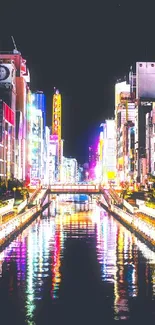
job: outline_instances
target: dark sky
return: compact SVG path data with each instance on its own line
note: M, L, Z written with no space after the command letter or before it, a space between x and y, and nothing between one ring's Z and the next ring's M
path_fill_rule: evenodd
M116 79L126 74L131 64L135 61L142 60L155 61L155 9L152 1L106 0L99 1L75 0L70 1L64 0L39 1L33 0L24 2L16 0L8 1L5 8L1 7L1 15L0 24L1 28L0 45L0 50L12 49L10 35L14 36L18 48L27 60L31 75L31 89L36 90L43 90L47 97L47 124L51 125L52 97L54 85L62 92L63 108L63 126L62 133L65 140L64 146L65 156L74 156L83 162L87 157L87 149L99 124L106 118L112 117L114 113L114 86Z

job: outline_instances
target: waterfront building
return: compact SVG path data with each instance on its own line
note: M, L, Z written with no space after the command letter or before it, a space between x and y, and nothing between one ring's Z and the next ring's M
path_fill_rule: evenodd
M63 171L63 177L62 182L64 183L68 183L73 184L77 182L78 180L78 164L76 159L74 158L69 158L63 157L63 163L62 167Z
M16 90L17 92L16 85L16 67L12 57L7 58L5 55L0 55L0 177L7 183L8 179L13 178L16 172L15 149L15 136L16 114Z
M131 90L134 89L136 113L135 118L135 174L134 178L135 182L145 184L147 178L146 176L148 171L151 170L151 158L150 154L151 150L150 145L151 147L151 142L149 139L149 135L151 131L151 127L150 124L152 124L151 119L151 112L153 108L153 103L155 100L155 62L136 62L136 66L134 70L132 67L129 75L130 77L129 79Z
M116 137L116 167L118 172L117 175L117 183L120 184L126 182L133 182L134 173L133 168L133 163L131 169L131 149L132 151L132 162L133 160L133 154L134 148L130 148L131 144L131 138L130 127L133 127L135 123L135 119L136 113L134 96L131 92L131 88L129 84L125 81L116 83L115 88L115 115ZM132 135L134 130L132 129ZM133 147L133 141L132 144Z
M103 184L114 183L116 182L116 136L115 121L116 120L113 119L109 120L105 120L105 123L103 123L103 135L101 136L102 140L101 153L102 153L101 158L101 165L102 177L101 181Z
M3 101L14 113L14 125L10 124L8 132L8 138L11 131L11 147L6 145L6 150L8 153L7 171L2 173L7 180L13 177L17 178L21 180L25 180L26 176L26 112L26 105L28 85L30 81L30 77L29 72L26 65L26 60L23 59L21 53L15 49L11 52L6 52L0 53L0 68L1 72L0 79L0 97ZM10 132L10 127L12 129Z
M58 139L57 135L51 135L50 133L49 150L49 185L51 185L57 181L57 175L58 165L57 167L58 162L57 158L58 144Z
M26 163L27 167L27 172L26 183L32 185L36 185L41 183L39 182L43 182L44 169L43 152L44 154L43 145L43 121L42 110L35 107L33 103L34 98L31 92L29 91L28 95L27 112L27 159Z
M50 149L50 128L47 126L45 126L45 129L43 143L44 143L43 150L43 183L46 185L50 184L49 183L49 159L50 155L49 157Z

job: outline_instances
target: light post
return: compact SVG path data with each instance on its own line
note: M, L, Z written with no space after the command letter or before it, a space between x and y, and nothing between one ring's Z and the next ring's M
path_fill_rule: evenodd
M12 190L14 191L14 200L15 202L15 198L16 186L15 188L14 186Z

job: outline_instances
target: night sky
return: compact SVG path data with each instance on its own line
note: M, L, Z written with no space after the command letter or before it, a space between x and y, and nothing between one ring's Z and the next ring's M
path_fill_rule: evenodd
M47 125L51 125L53 89L55 85L62 93L63 109L63 122L62 135L65 140L64 145L64 155L75 157L81 162L87 161L88 145L92 143L93 136L98 129L99 125L104 119L114 117L114 85L117 79L124 76L133 62L142 60L155 61L155 9L152 1L100 0L89 1L85 0L59 1L37 1L33 0L25 2L15 0L6 3L6 8L1 7L1 13L6 11L6 15L1 14L0 24L1 28L0 45L0 50L13 50L10 34L14 36L18 49L27 60L31 75L31 90L44 90L47 97Z

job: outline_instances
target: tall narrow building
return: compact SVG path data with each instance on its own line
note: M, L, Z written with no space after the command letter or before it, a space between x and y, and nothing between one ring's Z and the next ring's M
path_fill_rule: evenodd
M55 89L55 92L53 96L52 118L52 136L54 136L55 140L56 142L57 140L56 157L56 179L57 181L61 181L62 177L62 166L63 148L63 144L61 132L62 125L61 124L61 112L62 108L61 103L61 94L60 94L58 89Z

